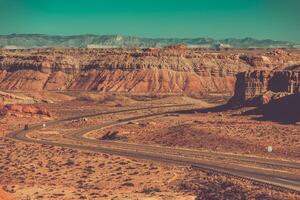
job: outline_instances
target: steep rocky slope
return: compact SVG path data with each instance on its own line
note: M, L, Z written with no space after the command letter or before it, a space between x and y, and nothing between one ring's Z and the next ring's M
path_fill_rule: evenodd
M285 96L290 94L299 93L300 91L300 71L288 70L258 70L252 71L242 72L237 75L236 87L235 88L235 94L233 98L235 101L244 102L255 100L256 97L260 97L265 99L269 99L276 94L280 96Z
M230 106L249 106L256 108L248 111L243 114L258 115L262 115L261 119L266 120L280 121L286 123L294 123L300 121L300 111L299 107L300 99L300 72L298 67L288 67L282 70L259 70L242 72L237 75L237 78L234 95L227 104Z
M165 48L131 49L42 49L20 50L12 50L0 49L0 90L86 90L143 93L155 92L160 93L205 93L209 92L226 93L233 93L236 79L235 75L239 72L254 69L265 69L263 70L280 69L286 67L299 65L300 61L300 54L296 51L285 51L281 50L261 51L215 51L196 49L189 49L183 45L178 45Z

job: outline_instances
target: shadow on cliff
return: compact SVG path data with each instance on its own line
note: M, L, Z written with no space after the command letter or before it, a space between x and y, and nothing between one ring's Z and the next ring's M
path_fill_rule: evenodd
M242 113L242 115L262 115L262 117L256 118L257 120L266 121L271 121L285 123L293 123L300 122L300 93L296 93L298 94L294 94L283 97L272 101L267 104L259 106L256 108Z
M200 109L196 109L185 111L177 112L180 114L184 114L201 113L220 112L222 112L230 110L238 109L242 107L242 102L241 104L240 99L244 99L244 92L245 94L244 87L244 82L245 82L243 73L239 73L235 76L237 76L237 81L236 79L234 95L225 103L224 104L213 107Z
M271 121L275 122L292 124L300 121L300 93L289 95L288 96L282 97L278 99L270 101L268 104L261 105L254 107L253 105L241 104L233 104L233 101L229 100L227 104L209 108L197 109L186 110L177 112L175 113L182 114L205 113L221 112L225 112L231 110L243 110L242 108L248 107L250 110L245 111L237 115L247 115L251 116L251 115L255 116L259 115L262 117L255 117L254 120L265 121Z
M201 113L218 112L222 112L230 110L239 110L243 113L234 115L258 115L262 116L260 117L253 118L260 121L272 121L282 123L287 123L291 124L293 123L300 122L300 93L293 94L275 99L271 99L272 95L277 92L284 90L280 84L286 85L287 80L281 77L271 80L271 84L275 86L269 88L273 89L268 93L271 95L269 98L267 93L261 95L251 99L250 101L244 101L245 97L245 92L246 84L245 77L244 73L238 73L236 82L235 87L234 95L226 104L210 108L197 109L186 111L178 112L181 114ZM264 103L263 98L267 97L271 100L267 103ZM246 108L247 112L246 110L242 108Z

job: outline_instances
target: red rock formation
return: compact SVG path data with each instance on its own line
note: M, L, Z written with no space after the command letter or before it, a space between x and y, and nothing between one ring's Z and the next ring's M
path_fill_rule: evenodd
M235 93L228 103L229 106L238 106L242 105L247 106L255 106L255 109L246 112L243 114L249 114L262 115L264 119L289 123L295 123L300 121L300 105L299 107L300 99L300 71L274 70L272 71L251 71L240 73L238 74L235 89Z
M264 71L251 71L239 73L237 76L237 80L235 90L235 94L232 101L241 102L239 103L252 101L255 97L256 98L254 102L257 102L258 98L262 105L263 104L267 103L275 96L281 95L284 96L289 94L300 93L300 71L292 71L282 70L280 71L276 70L272 70L267 71L263 70Z
M266 69L270 69L284 67L300 63L300 56L296 53L289 53L282 51L278 51L263 53L245 53L213 52L194 49L189 49L182 45L179 45L161 49L57 49L8 50L0 49L0 89L5 90L86 90L109 91L131 92L144 93L152 92L169 93L193 93L220 92L233 93L235 81L235 74L241 71L246 71L253 68Z
M51 117L51 113L50 112L47 108L40 106L31 105L27 104L11 104L9 105L5 105L0 111L1 114L4 115L9 114L7 113L12 113L16 112L17 113L21 113L36 114L45 115L49 117Z
M269 57L256 55L244 55L240 56L240 59L244 60L246 63L252 66L257 68L258 67L271 67L272 65L271 61L270 61Z
M191 93L193 92L198 93L210 91L213 92L221 91L223 92L230 91L233 86L235 81L233 76L218 76L206 77L197 75L195 72L180 72L164 69L157 69L153 69L139 70L133 71L113 70L115 71L105 70L91 70L82 74L74 80L68 89L75 90L86 90L109 91L125 91L137 93L157 92L160 93L180 93L184 92Z

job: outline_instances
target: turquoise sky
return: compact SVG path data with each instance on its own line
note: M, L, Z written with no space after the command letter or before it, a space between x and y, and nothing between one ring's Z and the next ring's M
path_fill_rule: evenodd
M219 39L231 37L241 38L246 37L252 37L260 39L269 39L293 41L300 42L300 0L0 0L0 34L23 33L37 33L57 35L98 34L117 34L156 38L159 37L175 37L180 38L209 37Z

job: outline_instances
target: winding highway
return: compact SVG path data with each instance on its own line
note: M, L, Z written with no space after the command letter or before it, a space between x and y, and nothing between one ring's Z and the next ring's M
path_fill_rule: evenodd
M104 128L141 120L148 118L169 114L174 114L191 109L185 109L178 109L175 111L167 111L130 117L81 129L65 136L70 142L63 141L53 141L42 139L34 139L27 136L30 131L42 129L42 124L37 124L32 126L27 130L19 130L11 132L6 136L12 139L20 141L41 144L51 145L88 151L119 155L142 159L146 159L186 166L191 166L202 169L221 173L232 176L253 180L262 183L288 189L293 191L300 192L300 176L292 173L290 171L300 170L300 162L292 161L270 159L241 155L213 152L188 149L166 147L140 144L136 144L121 142L102 140L98 140L86 137L86 134L92 131L99 130ZM188 106L192 104L185 104L181 105L168 105L149 107L121 110L106 112L80 116L64 119L51 121L46 123L47 126L53 126L65 122L86 117L93 117L110 114L123 113L141 110L147 110L155 108L176 108Z

